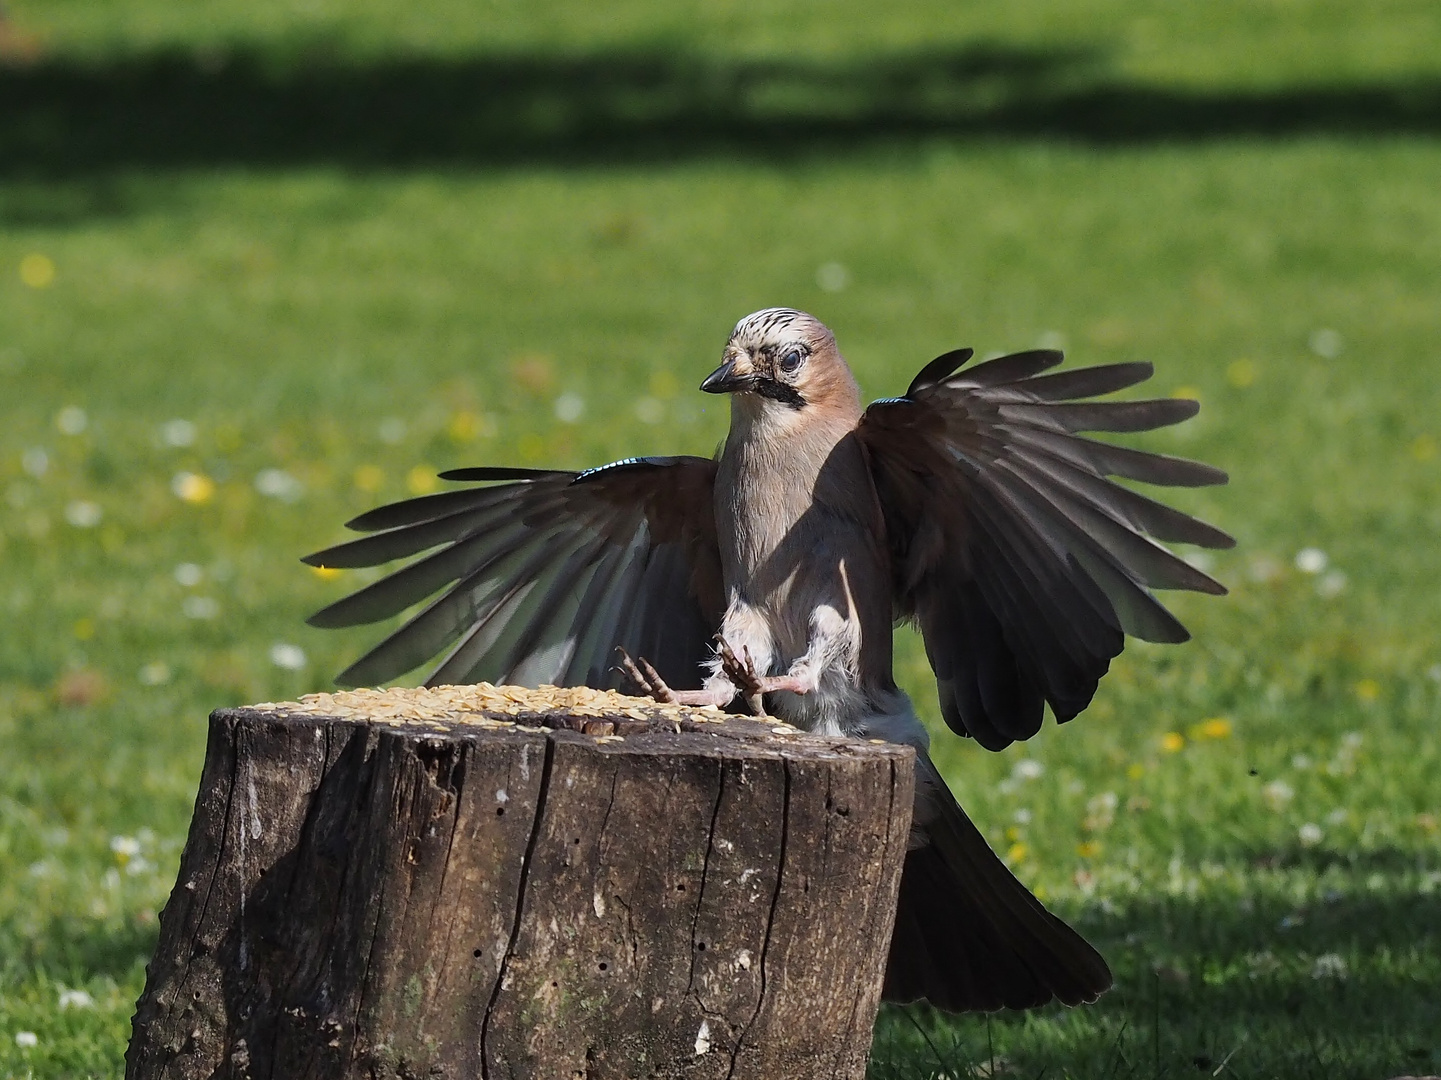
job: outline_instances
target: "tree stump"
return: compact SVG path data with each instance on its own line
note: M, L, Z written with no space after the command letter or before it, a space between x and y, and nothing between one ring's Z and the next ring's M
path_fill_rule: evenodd
M194 819L134 1021L126 1078L526 1078L684 1077L771 1080L863 1077L888 949L913 797L913 752L907 747L807 735L782 725L582 689L530 691L482 686L327 695L214 713Z

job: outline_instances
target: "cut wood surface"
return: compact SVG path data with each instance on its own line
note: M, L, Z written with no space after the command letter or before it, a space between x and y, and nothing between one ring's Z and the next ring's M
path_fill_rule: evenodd
M913 752L906 746L811 736L780 724L588 690L483 686L358 692L214 712L194 820L136 1016L127 1061L128 1080L213 1077L286 1078L432 1077L539 1078L681 1077L771 1080L863 1077L887 954L914 793Z

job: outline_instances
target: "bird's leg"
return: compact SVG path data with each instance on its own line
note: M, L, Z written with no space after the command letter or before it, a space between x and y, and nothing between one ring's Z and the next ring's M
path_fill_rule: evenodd
M815 680L806 676L789 673L790 674L762 677L761 682L762 692L786 691L797 694L805 694L813 692L817 685Z
M763 701L763 694L778 691L786 691L798 694L812 693L816 688L817 682L807 667L799 675L795 669L784 675L763 676L758 674L748 648L742 646L742 655L738 656L723 638L717 637L716 652L721 661L722 671L731 680L757 716L766 716Z
M699 690L674 690L668 686L650 663L642 657L632 659L622 647L616 646L621 662L616 669L630 679L644 694L662 703L703 707L707 706L722 707L729 703L735 695L734 689L721 686Z

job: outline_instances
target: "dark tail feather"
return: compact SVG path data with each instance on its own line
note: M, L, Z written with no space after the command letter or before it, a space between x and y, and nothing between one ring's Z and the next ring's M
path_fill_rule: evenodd
M1069 1006L1092 1001L1112 985L1112 975L1102 956L1075 931L1049 911L1009 872L956 802L928 760L918 764L917 820L929 843L909 852L903 869L896 920L883 991L886 1001L909 1002L924 999L937 1008L953 1012L1035 1007L1056 999Z

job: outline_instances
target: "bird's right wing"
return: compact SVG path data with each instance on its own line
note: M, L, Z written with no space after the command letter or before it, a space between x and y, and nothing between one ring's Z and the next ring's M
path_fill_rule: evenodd
M957 373L971 350L957 350L926 365L903 397L874 403L856 431L868 454L891 548L898 615L918 621L939 686L942 712L950 727L994 750L1037 733L1046 702L1062 723L1085 708L1127 633L1152 642L1179 642L1189 637L1182 624L1152 595L1155 588L1224 593L1225 588L1156 541L1179 541L1218 549L1235 543L1223 532L1109 480L1114 476L1160 485L1191 486L1225 483L1226 475L1211 466L1079 437L1077 432L1134 432L1163 427L1195 415L1197 403L1178 399L1097 402L1080 400L1133 386L1152 375L1149 363L1116 364L1041 375L1063 359L1058 351L1038 350L999 358Z
M343 672L336 681L349 686L382 684L444 653L427 685L479 682L614 687L620 680L612 669L617 646L650 661L672 688L698 688L723 606L712 496L716 463L701 457L631 459L584 472L481 468L444 472L443 479L488 482L483 486L426 496L378 508L348 522L348 528L373 534L306 556L309 565L339 568L373 566L428 551L432 552L315 614L307 621L318 627L344 627L384 620L441 591L439 596Z

